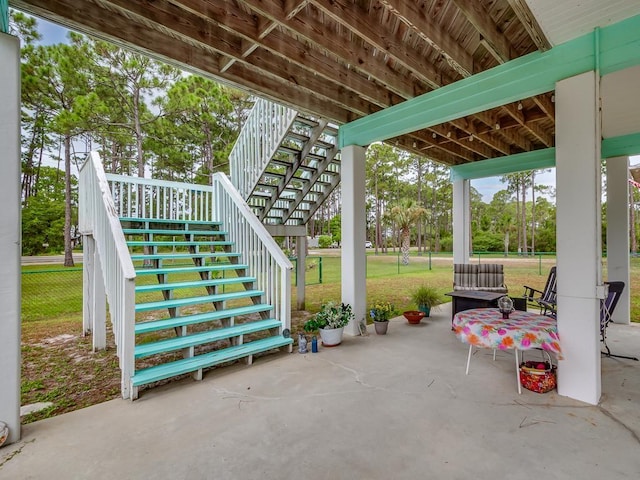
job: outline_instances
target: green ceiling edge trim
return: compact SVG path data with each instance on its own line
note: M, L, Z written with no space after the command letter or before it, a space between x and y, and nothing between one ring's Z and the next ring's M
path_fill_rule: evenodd
M544 149L536 150L512 155L474 162L451 167L450 172L450 177L452 182L457 180L482 178L502 175L521 171L542 169L555 167L555 147L551 147Z
M522 171L556 167L555 155L556 151L555 147L543 149L469 163L451 167L450 172L451 181L466 179L476 179L502 175ZM636 155L640 154L640 132L636 133L603 139L601 145L601 155L603 159L612 157Z
M0 32L5 33L9 33L9 11L8 0L0 0Z
M640 132L626 135L604 139L601 144L601 154L602 158L608 158L622 156L627 156L640 154Z
M391 107L343 125L339 129L339 146L354 145L366 146L375 141L385 140L398 136L539 94L554 90L556 82L595 69L595 32L583 36L555 47L545 52L535 52ZM599 30L600 53L599 58L601 75L640 64L640 14Z

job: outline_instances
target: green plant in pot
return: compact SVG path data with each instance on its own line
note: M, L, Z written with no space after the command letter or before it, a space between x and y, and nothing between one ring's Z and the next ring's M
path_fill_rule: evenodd
M386 334L388 326L389 319L395 314L395 308L391 303L387 302L376 302L370 309L370 316L374 322L374 327L377 334Z
M435 288L424 284L414 289L411 293L411 300L417 305L419 310L425 313L425 316L429 317L431 308L435 307L441 303L441 296Z
M343 329L354 317L351 305L347 304L337 304L334 302L328 302L323 305L318 313L303 325L303 329L307 332L313 332L317 330L320 334L323 346L335 346L340 344L342 340Z

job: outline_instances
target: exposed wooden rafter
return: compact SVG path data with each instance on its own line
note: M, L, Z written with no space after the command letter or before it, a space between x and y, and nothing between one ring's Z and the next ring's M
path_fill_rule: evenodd
M122 0L10 0L12 6L57 22L76 30L145 52L154 57L288 105L312 115L340 123L348 122L399 104L541 47L544 38L522 0L287 0L162 0L138 2ZM527 100L524 111L495 108L397 137L394 142L412 152L423 153L438 161L452 165L528 151L553 142L554 106L548 94Z

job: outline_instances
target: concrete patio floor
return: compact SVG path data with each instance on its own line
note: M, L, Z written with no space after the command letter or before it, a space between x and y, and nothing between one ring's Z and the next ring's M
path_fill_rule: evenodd
M0 449L0 479L7 479L368 479L467 479L472 478L637 479L640 474L640 362L603 358L603 396L600 406L590 406L555 394L517 393L513 352L499 352L495 363L489 350L480 350L473 357L469 377L464 374L467 349L450 331L450 306L446 305L417 327L409 325L401 318L392 320L387 336L374 335L346 339L338 348L322 348L318 354L280 354L257 358L252 366L238 365L208 372L201 383L188 380L144 391L137 402L116 400L24 426L22 441ZM615 353L640 354L640 326L612 326L609 343Z

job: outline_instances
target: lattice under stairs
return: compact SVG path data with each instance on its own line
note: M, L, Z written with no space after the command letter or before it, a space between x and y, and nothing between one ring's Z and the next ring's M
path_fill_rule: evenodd
M258 218L266 225L305 225L340 182L340 158L337 146L337 127L324 120L312 118L301 113L260 99L254 107L230 155L232 181L251 207Z
M131 380L133 399L138 397L138 387L192 372L194 379L201 379L203 369L243 358L250 364L255 354L284 347L291 351L292 339L283 337L281 322L271 316L274 307L263 302L264 292L255 289L256 278L247 275L248 265L240 263L240 254L235 252L233 243L227 240L228 236L219 223L214 222L121 218L121 222L136 270L135 372Z

